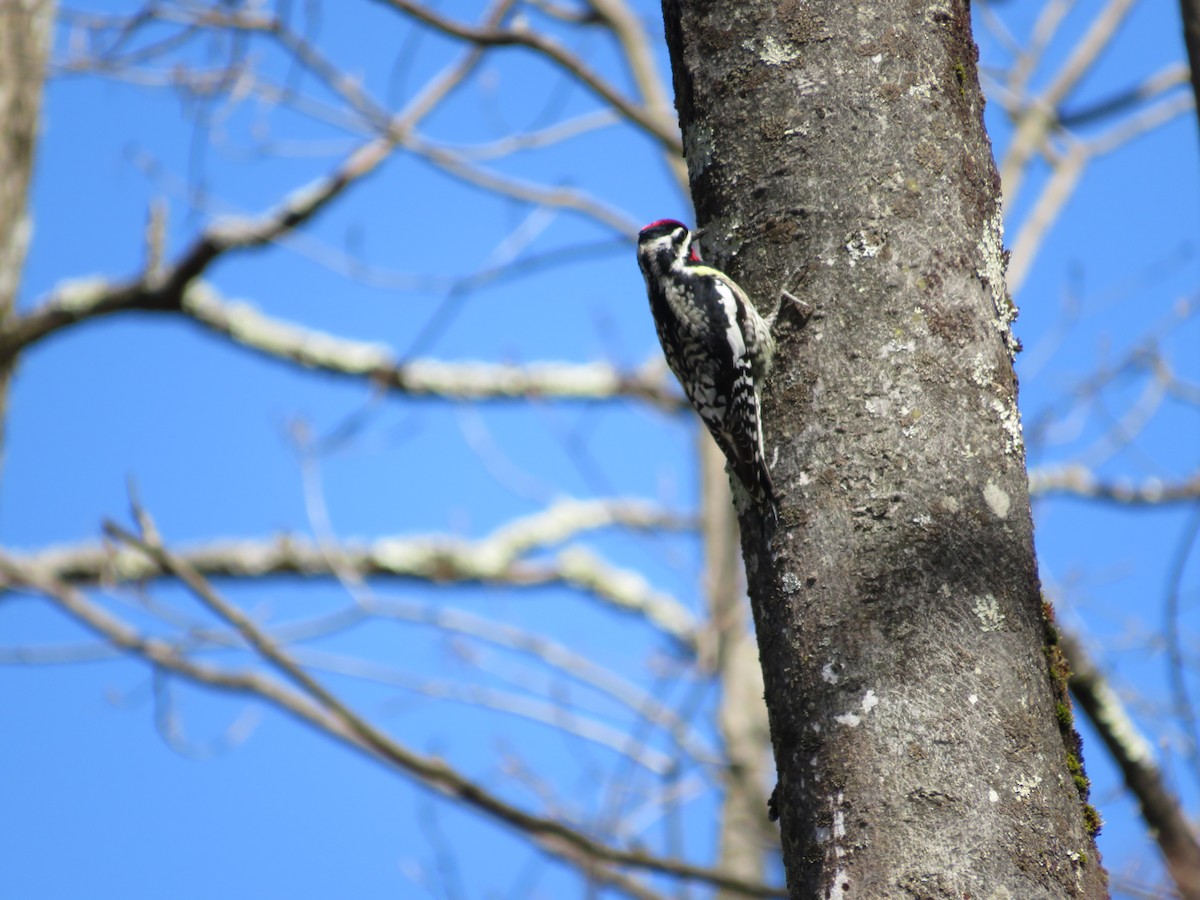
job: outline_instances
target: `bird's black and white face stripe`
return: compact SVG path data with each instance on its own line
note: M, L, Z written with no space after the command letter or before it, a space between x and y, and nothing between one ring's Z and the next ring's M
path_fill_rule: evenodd
M638 257L644 269L654 268L661 271L676 263L699 262L699 256L695 249L691 234L688 228L680 222L667 219L654 222L646 226L640 231L638 241Z

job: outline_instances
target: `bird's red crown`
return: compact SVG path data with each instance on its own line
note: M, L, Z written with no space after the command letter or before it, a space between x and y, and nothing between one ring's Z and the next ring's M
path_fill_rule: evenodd
M660 219L652 222L646 225L640 230L639 234L643 234L652 229L662 226L681 227L686 230L687 226L683 223L677 220L671 219ZM689 246L689 261L694 262L702 262L696 241L694 239Z

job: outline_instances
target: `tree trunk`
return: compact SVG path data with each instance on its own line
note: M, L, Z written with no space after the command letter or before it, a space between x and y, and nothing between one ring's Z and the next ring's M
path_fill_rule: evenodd
M1061 665L1040 598L1008 325L1014 313L1005 288L998 181L984 124L966 0L864 4L814 0L745 0L739 4L663 0L697 223L707 229L706 251L772 313L784 288L803 302L783 304L775 329L781 352L764 394L767 448L782 501L779 529L768 530L750 509L740 523L779 780L776 794L790 894L797 898L1033 898L1106 895Z
M12 314L31 232L27 201L40 115L41 97L55 5L54 0L1 0L0 5L0 172L3 176L0 180L0 331ZM3 460L8 386L12 368L5 367L0 373L0 464Z

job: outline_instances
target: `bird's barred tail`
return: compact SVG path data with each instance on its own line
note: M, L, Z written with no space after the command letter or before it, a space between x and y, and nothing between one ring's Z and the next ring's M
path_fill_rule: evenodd
M734 473L750 493L758 505L774 520L778 521L778 504L769 470L765 459L758 453L754 453L750 459L733 461Z
M732 446L726 454L732 470L757 503L776 521L778 517L777 499L765 455L761 426L759 399L747 364L741 377L735 382L730 410L730 428L727 434Z

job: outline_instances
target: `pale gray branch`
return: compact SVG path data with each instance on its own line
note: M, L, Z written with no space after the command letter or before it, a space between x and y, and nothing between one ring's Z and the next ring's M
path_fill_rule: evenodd
M208 282L195 281L185 289L176 312L250 350L328 374L366 379L373 385L413 396L427 396L461 401L530 399L593 400L634 397L664 409L682 410L683 402L662 373L622 373L606 363L538 363L518 365L478 362L453 363L419 359L403 363L384 345L346 339L266 316L248 303L226 301ZM101 280L66 282L47 302L18 319L6 334L0 334L0 356L10 355L66 326L118 312L143 310L144 293Z
M1044 467L1031 470L1029 474L1030 496L1036 499L1057 496L1070 496L1108 501L1124 505L1139 506L1152 506L1193 502L1200 498L1200 473L1179 481L1165 482L1159 479L1148 479L1140 483L1102 480L1089 469L1080 465L1067 465L1056 467Z
M676 599L651 587L637 571L615 567L582 546L569 545L534 562L526 558L529 553L545 551L584 532L607 527L622 527L642 530L687 528L689 524L643 503L563 501L543 512L518 520L479 540L429 536L380 538L367 544L347 542L336 550L337 567L362 578L404 578L439 584L472 584L529 587L561 585L580 590L627 613L637 614L686 647L694 646L696 627L692 614ZM178 549L174 555L204 576L249 579L289 575L326 578L338 576L327 547L308 539L285 535L272 540L220 541ZM170 573L145 554L108 544L88 543L40 551L13 560L48 578L83 584L117 584L168 578Z

